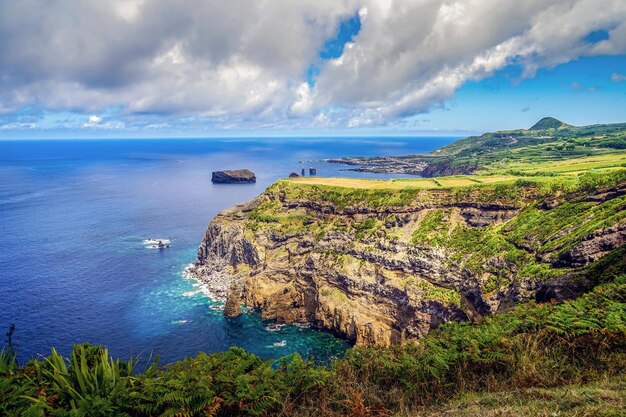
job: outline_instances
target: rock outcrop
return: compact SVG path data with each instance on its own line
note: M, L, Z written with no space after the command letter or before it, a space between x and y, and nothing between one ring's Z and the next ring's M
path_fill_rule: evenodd
M224 316L228 318L234 318L239 317L242 313L240 302L240 291L239 287L235 281L231 286L226 302L224 306Z
M256 178L255 173L247 169L241 169L239 170L235 170L215 171L212 173L212 177L211 181L214 183L256 183Z
M523 300L547 301L575 295L592 284L584 278L587 268L626 242L626 222L623 215L626 199L625 193L602 190L569 194L550 193L544 196L538 187L471 187L459 190L411 190L399 201L397 191L359 190L343 193L339 199L332 188L310 187L285 180L277 183L251 202L223 211L210 224L198 252L198 260L193 270L195 277L227 294L228 303L235 305L240 300L248 306L260 309L263 318L285 323L307 322L332 331L358 344L391 344L420 337L445 322L453 320L481 320L485 316L509 309ZM601 213L607 220L598 223L595 213Z
M595 231L583 237L578 245L561 254L555 262L556 266L568 265L575 266L583 266L596 261L610 252L618 248L626 242L626 224L619 224L612 227Z

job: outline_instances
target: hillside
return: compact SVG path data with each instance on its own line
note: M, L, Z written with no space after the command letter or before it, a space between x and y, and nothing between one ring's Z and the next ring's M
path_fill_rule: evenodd
M571 126L564 123L559 120L552 117L544 117L531 127L530 126L529 130L541 130L556 129L569 127Z
M515 173L516 165L536 164L543 162L556 162L573 159L598 157L607 158L622 154L621 150L626 149L626 123L597 125L579 127L567 125L553 118L544 118L529 129L522 129L507 131L501 131L465 138L443 147L429 154L397 157L363 158L341 158L330 161L358 166L358 171L418 174L425 177L489 173L496 171L510 171ZM550 172L550 167L546 166L546 172Z

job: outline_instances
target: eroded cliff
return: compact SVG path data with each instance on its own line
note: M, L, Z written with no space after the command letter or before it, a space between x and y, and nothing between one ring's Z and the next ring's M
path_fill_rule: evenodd
M220 213L210 224L198 252L198 262L192 270L195 277L206 282L218 297L226 298L229 288L236 288L244 304L261 310L263 318L286 322L309 322L335 332L359 344L390 344L422 336L442 323L452 320L480 320L486 315L505 310L524 300L557 300L575 295L594 284L589 274L609 253L623 261L623 246L626 241L626 182L620 174L609 176L591 186L582 182L522 182L431 190L404 186L400 183L373 182L370 188L358 188L312 185L298 180L281 180L252 201Z

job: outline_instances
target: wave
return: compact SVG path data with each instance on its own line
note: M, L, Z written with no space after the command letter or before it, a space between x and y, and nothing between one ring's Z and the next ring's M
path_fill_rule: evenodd
M0 205L8 205L22 202L42 197L47 193L43 191L37 191L35 192L25 193L12 196L2 199L0 199Z
M58 191L66 189L68 187L56 187L54 188L48 188L41 190L34 191L17 194L12 195L0 196L0 205L6 205L15 204L30 200L44 197L52 193L57 193Z

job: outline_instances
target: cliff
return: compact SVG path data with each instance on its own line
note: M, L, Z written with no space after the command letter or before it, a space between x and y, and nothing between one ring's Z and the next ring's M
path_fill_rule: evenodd
M430 185L424 180L373 181L338 179L292 179L279 181L251 202L223 211L210 224L198 252L198 262L191 272L206 283L224 300L230 287L241 289L241 301L247 305L261 310L263 318L286 322L310 322L360 344L390 344L421 337L444 322L465 320L480 321L485 316L507 310L524 300L557 301L577 295L595 285L593 274L608 256L612 257L610 267L623 271L626 236L626 170L611 173L511 181L499 179L448 179L450 186Z

